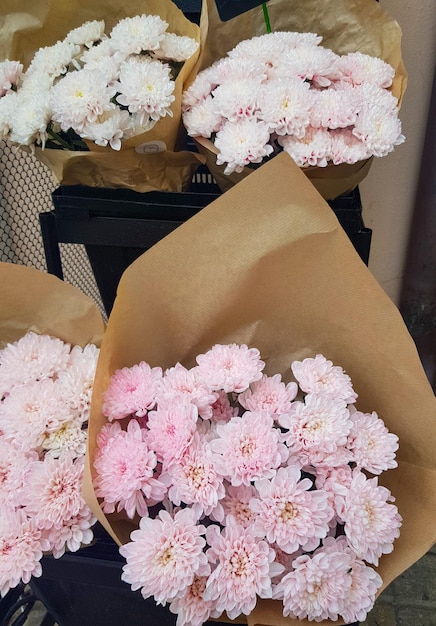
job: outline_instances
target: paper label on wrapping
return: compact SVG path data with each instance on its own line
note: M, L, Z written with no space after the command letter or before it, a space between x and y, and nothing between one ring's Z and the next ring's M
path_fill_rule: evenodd
M135 152L142 154L154 154L162 152L167 149L165 142L158 140L154 141L146 142L135 147Z

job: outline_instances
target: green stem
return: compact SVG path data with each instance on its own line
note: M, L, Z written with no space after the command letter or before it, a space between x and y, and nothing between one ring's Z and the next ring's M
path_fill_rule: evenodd
M266 27L266 31L267 33L271 33L272 32L271 27L268 10L267 5L266 3L263 3L262 6L265 23Z
M50 129L49 131L48 129L48 135L52 138L54 142L58 143L66 149L68 150L72 150L73 149L71 145L60 137L57 133Z

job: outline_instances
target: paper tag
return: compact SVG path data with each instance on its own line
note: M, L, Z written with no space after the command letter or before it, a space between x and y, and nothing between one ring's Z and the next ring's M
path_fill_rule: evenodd
M162 141L158 140L156 141L152 141L141 144L135 147L135 152L142 154L153 154L165 151L167 148L166 144Z

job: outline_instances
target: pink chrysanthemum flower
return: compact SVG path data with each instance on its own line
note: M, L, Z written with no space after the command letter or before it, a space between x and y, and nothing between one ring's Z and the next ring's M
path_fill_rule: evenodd
M348 465L336 467L317 467L316 472L316 477L315 482L317 489L323 489L328 495L330 504L334 510L335 514L335 518L331 521L335 523L338 521L343 524L344 520L345 501L351 485L352 477L352 468Z
M280 135L293 135L298 138L303 138L310 121L311 102L313 97L313 92L309 90L309 84L297 79L285 79L277 78L266 83L259 96L259 110L257 117L268 124L270 132L274 132Z
M222 478L215 469L214 455L205 441L196 432L191 444L179 461L171 466L168 477L171 483L168 493L171 502L177 506L183 503L190 505L196 516L199 520L203 515L209 515L217 506L220 499L224 497L225 491ZM163 476L162 481L166 482Z
M170 107L175 99L174 95L175 83L171 76L171 70L169 66L158 61L150 60L148 57L131 57L121 64L119 79L115 84L118 92L116 99L118 103L128 108L129 112L138 114L138 123L142 126L150 119L156 121L167 115L172 117L173 113Z
M46 456L43 461L38 461L33 464L32 469L24 495L27 513L33 516L35 522L39 528L49 527L53 525L62 525L63 521L79 514L85 503L81 494L84 461L82 457L75 459L67 453L58 458Z
M257 600L257 595L261 598L268 598L272 596L271 577L284 570L281 565L274 563L275 553L267 543L254 536L250 529L238 525L233 518L229 518L225 528L221 534L218 526L212 525L207 528L206 537L210 548L207 552L208 559L214 566L206 586L205 599L215 601L217 611L221 612L226 611L229 618L233 619L242 613L248 615L253 610Z
M251 163L261 163L264 158L270 155L273 151L273 146L269 144L270 136L268 125L253 118L242 119L235 123L225 122L217 134L215 140L215 145L219 152L216 161L217 165L226 165L224 172L226 174L230 174L235 171L240 173L245 166Z
M208 575L195 576L193 583L182 592L178 594L169 606L169 610L177 616L176 626L201 626L210 618L217 618L221 615L215 608L216 602L210 600L206 601L204 597Z
M342 551L328 552L320 548L312 555L303 555L296 558L293 563L293 570L283 577L274 590L273 597L283 601L283 615L296 619L306 619L310 621L337 620L340 615L343 604L343 599L351 589L352 579L349 572L352 560L350 555Z
M28 475L31 470L32 463L38 459L38 455L35 451L23 450L19 449L12 443L8 441L3 437L0 437L0 510L7 506L14 508L21 506L22 502L21 500L23 489L28 479Z
M368 566L362 561L358 559L349 546L345 537L341 536L337 538L329 537L323 542L323 547L318 550L330 554L346 554L351 557L350 569L349 573L351 578L351 586L347 588L344 596L344 590L338 589L338 596L341 597L342 603L340 614L347 624L357 620L360 622L365 620L368 612L373 608L377 591L382 584L382 580L378 573L372 568Z
M239 403L246 409L250 411L267 411L276 420L279 415L289 413L292 406L292 402L296 397L298 390L298 386L293 382L286 384L282 382L280 373L270 377L263 375L261 380L251 384L249 389L240 394L238 398Z
M141 429L136 420L130 420L126 431L121 430L117 422L114 427L118 426L117 432L112 431L111 436L103 447L97 450L94 462L94 467L97 473L95 480L95 487L96 495L103 499L102 507L105 512L110 513L117 511L125 510L129 518L133 518L136 513L142 516L148 515L147 499L157 502L162 501L166 493L166 486L154 477L154 472L157 462L156 455L150 448L147 441L147 430Z
M354 124L356 119L360 104L353 91L349 89L341 90L327 89L325 90L313 90L313 103L311 108L310 123L315 128L323 127L328 129L345 128Z
M229 422L215 426L218 437L210 442L210 448L219 455L216 464L217 470L235 486L248 485L255 480L274 476L278 467L287 460L288 452L287 447L280 442L280 431L273 427L273 419L264 411L260 412L246 412L240 417L234 417Z
M395 146L402 144L405 140L402 130L401 122L396 113L388 111L383 107L372 104L364 104L361 108L358 115L352 132L360 141L364 142L371 154L377 157L383 157L393 151Z
M216 85L211 78L214 66L213 65L199 72L191 84L182 94L182 111L184 112L189 110L206 99L209 98L213 89Z
M175 400L180 394L186 396L192 404L198 408L198 412L201 417L207 419L211 417L212 413L212 405L217 398L217 394L212 392L207 384L202 380L201 373L197 367L187 369L178 362L175 366L166 370L162 382L162 386L159 395L159 400L165 402Z
M284 150L289 154L299 167L306 167L310 166L327 167L330 150L330 135L327 129L318 129L308 126L305 133L304 137L298 138L291 135L279 136L277 140Z
M199 366L199 371L202 378L213 390L222 390L227 393L233 392L240 393L246 390L251 383L261 379L263 370L265 363L261 360L259 351L255 348L249 348L244 344L241 345L233 344L224 345L216 344L207 353L198 355L196 360Z
M315 358L307 358L302 361L294 361L291 365L291 369L301 389L306 393L327 394L343 400L348 404L355 402L357 395L353 389L351 379L344 371L342 367L334 365L322 355L318 354Z
M173 519L167 511L160 511L156 519L142 518L140 522L140 528L131 533L131 542L121 547L119 551L126 559L126 564L123 568L122 580L130 584L134 591L140 589L144 599L153 596L157 604L164 604L172 600L192 584L196 575L208 575L207 558L203 551L206 542L203 536L205 531L203 526L197 524L193 512L188 508L176 512Z
M183 112L183 123L189 135L194 137L199 136L209 138L214 133L218 131L221 127L223 120L222 116L216 112L212 96L208 96L198 103L192 108Z
M293 402L293 411L288 415L279 416L279 424L288 430L284 437L290 450L298 454L302 465L336 464L341 466L348 461L347 455L349 452L344 448L352 426L349 411L345 402L330 395L318 395L314 393L310 393L305 397L304 402L297 401Z
M225 421L229 421L233 417L237 416L239 413L238 407L232 405L230 401L227 393L222 391L217 393L217 397L216 401L212 405L212 411L211 420L214 422Z
M62 397L60 387L51 379L45 379L38 382L30 382L24 385L14 387L10 393L0 405L0 428L6 438L14 443L21 449L40 449L48 433L58 430L61 426L69 422L74 417Z
M274 542L287 553L293 553L301 547L307 550L312 550L319 545L319 541L327 535L329 528L329 522L333 516L333 511L328 502L328 495L322 490L312 490L312 481L307 478L301 479L300 468L295 465L279 469L276 476L270 480L261 480L254 482L259 495L250 501L250 508L256 515L254 526L256 533L260 536L265 537L270 543Z
M359 161L365 160L371 156L371 152L368 150L367 146L354 135L351 128L342 128L340 129L332 130L329 132L330 138L330 147L329 160L335 165L343 163L353 164Z
M130 415L141 417L147 414L147 411L155 406L162 376L162 369L158 367L151 368L146 362L142 362L129 368L126 367L116 371L111 377L109 385L103 396L103 414L107 416L109 420L122 419Z
M304 45L300 45L294 49L287 50L283 60L287 69L285 74L298 78L303 81L310 81L315 87L328 87L333 79L337 75L331 73L334 67L338 56L331 50L320 46Z
M359 411L351 412L351 419L354 425L351 429L347 446L353 452L353 459L359 469L364 469L375 475L381 474L384 471L395 468L398 465L395 459L399 444L398 436L389 432L383 421L378 416L376 412L368 413L363 413Z
M400 535L399 530L402 520L397 508L393 503L394 499L390 491L385 487L378 485L377 478L368 479L363 473L355 469L344 507L345 534L351 547L358 557L377 566L380 555L392 552L394 540Z
M257 77L229 81L217 86L213 93L213 107L217 114L231 122L235 122L242 119L248 119L255 116L258 108L258 98L261 92L261 80Z
M16 510L2 508L2 514L0 518L0 593L2 597L12 588L16 587L21 581L27 585L32 576L37 577L41 576L42 570L40 561L43 555L43 551L47 550L49 546L47 542L41 538L41 532L32 519L28 519L23 509Z
M51 378L67 367L69 356L70 346L59 339L45 335L38 335L33 332L29 332L16 342L8 344L0 353L0 396L10 391L13 386L20 385L28 382Z
M85 505L79 512L79 514L64 521L62 525L42 529L42 535L49 543L49 549L54 558L61 558L67 549L71 552L75 552L85 545L89 545L92 541L94 536L92 527L97 521L90 509Z
M257 495L256 489L250 485L242 485L235 487L231 485L226 485L226 494L222 501L225 516L232 516L236 521L236 523L246 528L254 522L256 516L251 509L249 504L252 498Z
M390 65L381 59L364 54L360 52L354 52L342 56L337 62L337 68L341 72L343 79L348 80L354 84L359 85L363 83L370 83L382 88L389 88L395 75L395 69Z
M150 448L156 453L157 459L163 463L165 467L169 467L173 463L179 461L192 441L196 427L198 416L198 411L196 406L190 402L188 398L182 396L176 398L172 403L168 403L149 413L149 417L147 425L148 429L147 441Z
M213 87L230 82L234 83L240 80L252 79L263 80L266 78L265 65L264 61L253 58L245 58L243 63L234 58L224 57L215 62L209 69L208 77Z
M60 373L58 379L58 383L61 387L62 396L72 409L77 412L79 421L84 422L88 421L96 367L99 354L99 350L94 344L89 344L82 349L80 346L74 346L71 351L70 356L70 362L68 368Z

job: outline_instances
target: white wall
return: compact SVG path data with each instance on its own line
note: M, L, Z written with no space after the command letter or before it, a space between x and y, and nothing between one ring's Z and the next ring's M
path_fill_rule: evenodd
M425 132L436 57L436 0L401 1L397 0L381 0L381 4L399 23L403 31L402 48L403 59L408 73L408 84L401 109L400 116L406 141L386 157L375 160L368 176L360 185L365 225L373 230L369 267L375 277L394 302L398 304L408 242L409 228L413 211L423 143Z

